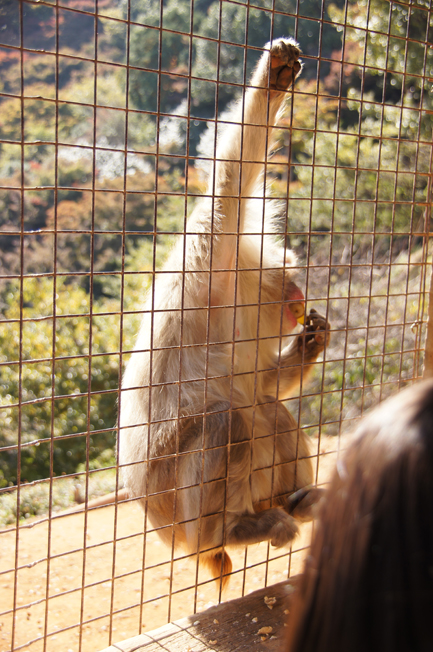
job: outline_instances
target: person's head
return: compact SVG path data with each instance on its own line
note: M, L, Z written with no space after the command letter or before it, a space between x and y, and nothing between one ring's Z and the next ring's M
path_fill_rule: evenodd
M362 420L356 431L357 436L337 465L322 507L315 535L298 590L294 597L288 624L289 634L286 650L294 652L433 652L433 381L425 381L409 388L383 403Z

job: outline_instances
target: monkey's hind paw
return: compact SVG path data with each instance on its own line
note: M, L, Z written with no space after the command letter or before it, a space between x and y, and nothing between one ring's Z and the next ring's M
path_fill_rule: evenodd
M314 487L304 487L287 497L285 507L288 513L298 520L303 521L309 521L316 517L319 505L325 493L322 488Z
M287 90L296 77L300 72L302 68L302 63L298 60L301 53L299 46L293 39L288 38L286 39L279 39L272 42L270 50L271 67L270 76L270 88L277 90Z

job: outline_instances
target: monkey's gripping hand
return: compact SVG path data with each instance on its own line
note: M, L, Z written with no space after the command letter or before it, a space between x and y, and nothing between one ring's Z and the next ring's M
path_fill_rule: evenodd
M280 91L284 91L288 89L302 69L302 63L298 60L301 52L297 43L291 39L280 39L273 42L270 49L270 74L269 85L272 90Z
M297 43L292 38L282 38L274 41L268 45L269 53L265 53L260 60L252 78L251 83L252 87L261 87L269 88L271 92L271 97L278 96L282 91L286 91L294 81L302 69L302 63L298 60L301 52Z
M300 352L302 352L307 359L316 359L325 347L329 345L330 337L330 330L331 326L327 319L320 315L313 307L305 319L305 324L304 331L298 336L297 345Z

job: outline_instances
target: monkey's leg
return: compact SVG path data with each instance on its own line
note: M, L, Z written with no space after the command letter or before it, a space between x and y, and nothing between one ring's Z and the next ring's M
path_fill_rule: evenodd
M256 428L262 428L262 438L255 439L255 449L257 453L254 459L255 470L252 475L251 483L254 500L254 507L257 512L267 506L280 506L289 514L298 520L311 520L314 516L314 504L319 500L321 491L313 487L314 477L309 438L302 429L298 428L297 422L284 404L279 401L275 401L259 407L256 411ZM265 451L266 446L271 454L273 469Z

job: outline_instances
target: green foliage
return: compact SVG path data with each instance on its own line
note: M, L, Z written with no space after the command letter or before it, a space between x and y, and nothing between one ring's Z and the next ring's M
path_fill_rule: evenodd
M422 9L423 3L418 7L411 7L401 4L391 4L385 0L360 0L348 4L346 17L343 9L332 5L328 8L333 21L342 23L346 19L349 25L354 25L347 30L348 44L345 59L353 64L364 63L368 66L363 78L364 94L369 93L373 101L399 105L412 109L422 108L430 111L433 107L433 97L430 86L420 74L426 64L425 75L431 77L433 72L433 58L431 48L426 44L432 42L433 28L428 12ZM401 136L408 138L417 138L419 132L421 138L430 139L432 132L432 116L412 111L413 120L401 122ZM349 95L356 96L354 89L354 76L360 77L360 69L354 64L349 83L353 85L352 91ZM384 77L383 72L386 68L388 74Z
M428 186L426 177L418 175L406 167L404 173L399 172L402 168L397 158L396 141L389 139L381 143L374 138L354 135L340 135L338 139L335 134L323 132L316 135L315 144L315 170L309 165L299 165L295 167L296 181L290 188L291 197L298 199L313 197L312 210L309 203L297 201L296 219L301 223L308 224L310 209L312 213L312 229L316 231L331 230L350 233L355 222L357 231L375 231L380 237L393 231L397 238L407 236L414 222L418 223L422 219L424 212L423 204L427 201ZM418 170L428 169L428 148L416 152L415 145L408 144L399 149L400 161L405 155L410 162L417 155ZM414 194L420 206L410 206L407 202ZM383 242L390 242L387 234Z
M417 376L419 359L415 349L416 335L409 325L418 319L419 301L420 268L415 266L411 268L407 267L408 254L406 250L396 257L394 268L387 273L367 268L358 276L354 271L350 283L350 296L342 290L344 278L338 279L338 272L334 269L331 279L332 293L340 298L329 300L328 309L336 333L326 353L324 365L318 364L309 381L307 391L301 402L302 422L311 428L313 433L319 431L329 435L338 435L342 426L345 431L352 427L352 420L358 417L361 410L367 410ZM408 291L409 300L405 302L399 294ZM372 283L372 296L368 297L368 283Z
M112 450L108 462L114 463L114 432L108 429L115 425L117 391L120 370L119 355L111 353L119 350L119 318L102 314L89 317L89 297L82 288L70 286L58 279L56 287L56 318L53 317L53 279L25 279L23 294L25 320L21 334L17 322L10 321L3 325L0 336L1 368L0 374L2 389L0 420L0 446L13 446L17 444L17 433L21 433L21 479L29 481L49 476L52 465L54 475L73 473L79 464L98 458L105 450ZM17 482L17 447L2 453L0 464L4 484ZM9 291L6 297L7 305L4 316L9 320L19 320L19 306L16 293ZM18 372L21 352L22 373ZM17 406L21 401L21 415ZM111 307L106 303L105 311Z
M178 78L175 83L168 75L162 74L158 90L157 74L134 69L135 67L187 74L189 69L189 39L187 35L190 31L190 1L169 0L164 6L162 21L163 30L177 30L175 31L160 31L151 27L159 25L160 17L160 0L140 0L135 7L136 22L140 23L144 26L136 25L132 27L130 41L130 63L134 67L130 73L130 96L133 107L147 111L157 111L159 102L161 111L168 112L176 107L182 100L187 87L187 81Z

